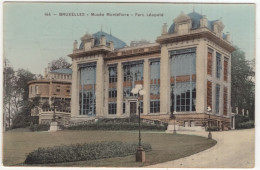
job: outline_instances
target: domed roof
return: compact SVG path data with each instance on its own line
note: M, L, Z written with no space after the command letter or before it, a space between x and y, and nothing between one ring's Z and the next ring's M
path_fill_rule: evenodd
M127 44L121 40L116 37L115 37L112 35L102 31L99 31L99 32L92 34L92 35L94 39L94 46L98 46L100 43L100 38L101 36L105 36L106 38L106 42L108 45L111 40L114 44L114 48L117 49L124 48ZM81 41L81 45L80 43L79 49L83 49L83 44Z
M203 15L200 14L194 11L192 12L188 14L187 14L190 18L192 21L192 28L190 29L196 29L200 27L200 19L203 18ZM208 28L211 30L213 30L213 24L219 20L214 20L212 21L208 21ZM173 23L170 27L168 31L169 34L174 33L175 27L175 23Z

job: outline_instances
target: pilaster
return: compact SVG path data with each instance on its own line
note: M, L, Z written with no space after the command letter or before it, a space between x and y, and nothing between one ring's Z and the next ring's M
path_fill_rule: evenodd
M103 115L104 99L103 95L104 91L104 63L103 56L99 56L97 61L97 65L96 80L96 116L98 117L102 117Z
M149 113L150 109L149 110L150 106L150 71L149 62L148 58L145 58L144 61L144 85L143 90L145 91L145 95L143 97L143 114L146 115Z
M117 66L117 115L120 116L123 114L123 75L122 66L122 62L119 62Z
M207 50L206 45L204 41L200 40L198 47L197 45L196 54L196 112L201 113L207 112L206 111L207 107L206 106L206 91L207 87L206 84L207 79L206 77L207 71L205 71L206 67L205 57L206 52L204 51Z
M78 84L80 80L79 73L77 66L77 64L74 60L72 63L72 80L71 84L72 82L71 89L71 117L77 117L79 114L79 96L78 98L79 92L79 84Z
M109 91L109 73L108 66L109 65L105 64L104 75L104 103L103 116L107 116L108 114L108 99L109 95L108 97Z
M231 105L231 56L229 56L228 67L228 99L227 103L228 101L228 107L227 105L228 110L228 114L229 116L232 112Z
M169 113L170 106L169 103L170 97L169 93L170 79L170 66L169 68L170 63L168 50L166 46L164 44L161 48L161 65L164 67L160 67L160 112L161 114L165 114Z

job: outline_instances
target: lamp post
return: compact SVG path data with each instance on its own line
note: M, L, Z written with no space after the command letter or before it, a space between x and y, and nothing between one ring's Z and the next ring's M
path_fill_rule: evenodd
M171 102L172 106L171 107L171 111L170 120L174 120L174 127L173 134L176 134L175 124L176 118L176 116L172 113L176 111L172 111L174 110L174 98L173 87L172 89L171 98Z
M208 126L209 130L208 139L212 139L211 127L210 123L210 119L211 109L209 105L207 110L208 110L209 117L208 122Z
M138 104L138 108L139 124L139 143L136 153L136 162L145 162L145 152L141 144L141 131L140 120L141 122L140 113L140 103L139 99L140 95L144 95L145 93L142 89L142 85L138 84L137 84L134 89L133 88L131 92L135 95L137 95Z

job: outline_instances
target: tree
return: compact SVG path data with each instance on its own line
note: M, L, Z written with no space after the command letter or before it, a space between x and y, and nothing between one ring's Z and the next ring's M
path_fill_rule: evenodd
M40 97L35 97L31 99L23 102L22 108L20 110L14 117L13 122L13 128L16 128L25 127L29 126L32 121L31 110L36 107L39 106L40 101Z
M56 60L53 60L51 63L50 69L51 71L63 68L68 68L72 65L69 63L68 63L65 57L61 57Z
M5 61L4 74L4 120L8 119L8 127L11 128L11 122L13 123L13 127L18 127L17 124L22 124L29 119L31 112L30 108L29 110L28 108L30 104L31 105L28 100L29 94L29 88L27 84L27 82L36 79L35 74L34 74L27 70L23 69L18 69L16 72L10 65L9 63L7 66L8 61L7 60ZM4 126L7 126L5 125L5 120L4 122ZM13 121L10 120L12 119Z
M3 119L6 120L8 117L8 126L10 129L11 125L11 119L13 112L13 108L14 98L15 94L14 91L16 84L16 80L17 80L15 76L15 72L13 68L12 67L8 65L7 67L6 62L8 62L9 61L5 61L4 76L4 115ZM6 126L6 124L4 120L4 126Z
M254 119L255 93L255 83L252 81L252 77L254 77L254 72L248 61L245 58L245 53L238 48L236 46L236 50L232 53L231 62L232 63L231 68L231 104L233 108L238 107L240 114L242 109L249 110L249 115L250 119Z

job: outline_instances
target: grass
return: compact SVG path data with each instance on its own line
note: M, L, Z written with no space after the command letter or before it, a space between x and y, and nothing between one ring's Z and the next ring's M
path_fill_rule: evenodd
M88 143L98 141L117 141L134 142L138 141L138 131L76 131L68 130L51 133L47 132L27 132L22 130L20 131L11 131L3 133L3 164L6 166L22 166L27 154L39 147L45 147L64 145L87 142ZM88 161L71 162L45 165L39 165L42 166L74 166L105 167L137 167L150 165L164 162L188 156L199 152L209 148L216 144L216 140L209 140L203 137L188 135L179 135L165 134L164 132L152 131L142 131L142 142L149 143L152 145L152 151L146 153L146 163L139 163L135 162L135 155L98 160Z

